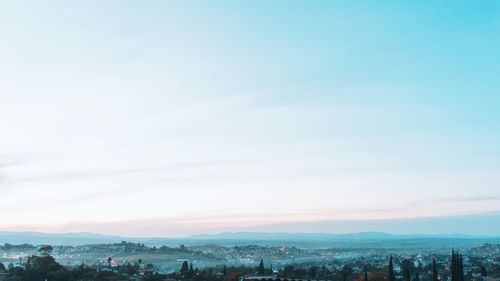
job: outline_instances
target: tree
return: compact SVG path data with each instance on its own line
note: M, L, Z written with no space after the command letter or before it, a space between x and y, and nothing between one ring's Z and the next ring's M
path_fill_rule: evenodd
M438 273L437 269L436 260L434 257L432 260L432 281L438 281Z
M451 271L451 281L464 281L465 277L464 275L463 264L463 257L459 253L452 250L451 265L450 267Z
M416 272L415 275L414 279L412 280L416 281L420 281L420 277L418 272Z
M145 269L147 273L152 273L154 270L154 265L152 264L146 264L146 265Z
M31 256L30 258L29 256L25 265L25 269L27 280L36 281L42 281L48 278L50 274L56 274L56 272L64 271L64 268L58 263L55 260L52 256ZM59 278L63 276L58 275Z
M368 272L366 267L365 266L364 273L364 281L368 281Z
M411 272L412 262L409 260L406 259L401 262L401 267L403 276L403 280L406 281L411 281Z
M131 276L138 273L137 267L132 265L133 264L128 263L119 267L119 272L126 274Z
M342 280L345 281L346 281L348 276L352 275L353 271L353 269L352 268L348 266L344 266L341 271Z
M43 256L48 256L52 253L53 249L54 248L50 245L42 245L38 250L41 254Z
M180 271L180 272L184 274L185 273L187 273L189 269L189 265L187 261L183 261Z
M108 264L108 267L111 268L111 266L112 258L110 257L109 256L107 260Z
M389 259L388 271L388 275L389 281L395 281L394 269L393 264L393 258L391 255Z
M226 265L224 265L223 270L223 276L226 277L227 275L227 269Z
M263 259L261 259L258 271L258 274L262 274L261 275L265 274L265 269Z
M353 281L365 281L365 277L366 279L367 277L369 281L387 281L388 279L387 272L379 272L373 271L375 272L367 272L367 276L366 277L364 276L366 275L362 274L356 279Z
M484 265L481 265L480 269L481 271L481 276L486 277L487 277L487 273L486 269Z
M317 273L318 271L318 267L316 266L311 266L309 269L309 275L311 279L316 279Z

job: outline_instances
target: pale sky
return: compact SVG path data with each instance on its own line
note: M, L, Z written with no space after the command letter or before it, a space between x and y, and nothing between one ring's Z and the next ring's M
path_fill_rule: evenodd
M500 211L500 85L500 1L390 1L189 1L116 1L1 1L0 12L0 230L31 230L51 232L86 231L135 236L168 236L242 229L269 224L335 220L361 220L462 215Z

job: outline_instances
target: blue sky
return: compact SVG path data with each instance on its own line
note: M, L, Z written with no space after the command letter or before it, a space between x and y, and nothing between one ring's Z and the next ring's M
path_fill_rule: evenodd
M497 77L500 72L500 4L495 1L410 1L406 2L372 1L195 1L191 2L155 1L35 1L29 2L5 1L0 4L0 114L0 230L91 231L133 235L175 235L245 229L264 225L331 220L364 220L466 215L499 211L500 98ZM103 226L112 222L116 227L110 230ZM145 223L151 226L147 232L141 232Z

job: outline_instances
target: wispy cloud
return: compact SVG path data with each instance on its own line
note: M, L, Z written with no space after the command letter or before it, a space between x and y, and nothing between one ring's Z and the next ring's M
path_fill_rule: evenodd
M11 184L36 183L58 182L63 181L74 181L97 178L143 173L184 169L204 167L212 167L255 162L256 161L250 160L246 161L242 160L236 161L208 161L186 162L180 162L160 167L138 168L111 170L86 170L64 171L57 173L48 173L36 176L30 176L19 178L11 178L6 181Z
M22 162L20 161L14 161L11 159L7 157L2 157L0 154L0 185L2 182L6 182L8 180L5 170L11 167L22 164Z
M450 198L442 199L442 201L449 202L475 202L480 201L478 202L485 201L499 201L500 199L500 195L483 195L481 196L464 197Z

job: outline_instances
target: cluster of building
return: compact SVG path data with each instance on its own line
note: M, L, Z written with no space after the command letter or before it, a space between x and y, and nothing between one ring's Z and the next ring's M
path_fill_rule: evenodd
M367 265L382 272L387 266L388 258L391 254L395 259L394 270L397 274L401 274L400 260L409 260L413 262L415 270L424 275L429 274L432 260L436 258L443 280L448 278L450 259L450 251L436 251L432 248L426 249L407 249L395 248L391 249L375 248L341 248L307 249L283 246L255 246L257 245L227 247L214 245L167 247L148 246L138 243L122 242L113 244L101 244L77 246L55 246L51 255L60 263L65 266L79 266L83 264L102 270L114 270L121 266L131 264L139 267L139 272L154 271L165 273L178 271L183 261L188 260L198 268L214 267L223 265L256 267L261 259L266 260L267 266L273 268L272 273L277 273L287 265L308 266L320 266L326 270L334 272L342 271L347 267L355 274L361 274ZM481 271L492 273L488 276L500 276L500 244L484 244L484 245L463 250L464 266L465 273L475 278L481 277ZM30 245L6 245L0 247L0 261L8 267L21 266L28 256L39 254L37 247ZM265 281L260 280L240 280L243 281Z

